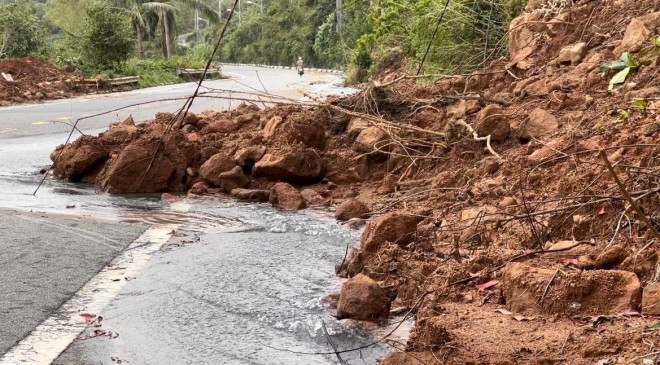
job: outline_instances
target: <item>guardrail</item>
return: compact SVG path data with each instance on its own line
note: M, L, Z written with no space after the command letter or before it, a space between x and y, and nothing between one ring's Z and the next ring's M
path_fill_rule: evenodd
M241 66L258 67L264 68L281 69L294 70L295 68L291 66L280 66L260 64L255 64L233 63L222 63L221 65ZM341 76L345 76L345 72L340 70L329 69L311 68L307 68L304 70L311 72L319 72L333 74Z
M103 85L118 86L137 83L139 82L139 76L128 76L126 77L122 77L110 79L95 78L91 79L83 79L81 83L88 85Z
M204 69L203 69L180 68L176 70L176 75L179 76L185 75L190 76L195 76L204 74ZM207 75L218 74L221 72L219 68L209 68L207 71Z

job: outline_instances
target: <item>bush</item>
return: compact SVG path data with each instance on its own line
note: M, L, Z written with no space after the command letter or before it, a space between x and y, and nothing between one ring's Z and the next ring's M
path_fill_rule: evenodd
M134 50L135 39L130 21L125 15L113 9L104 1L91 1L86 8L86 25L81 36L80 42L82 61L86 68L101 70L105 70L117 68L130 57Z
M0 58L24 57L33 54L39 53L45 44L45 28L42 23L25 1L16 1L5 5L0 6Z

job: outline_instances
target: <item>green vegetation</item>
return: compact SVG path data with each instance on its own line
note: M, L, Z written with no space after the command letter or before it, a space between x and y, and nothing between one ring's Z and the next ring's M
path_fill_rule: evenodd
M173 72L178 67L203 65L208 57L233 4L233 0L27 0L15 1L0 0L0 58L23 56L30 54L48 58L61 67L75 68L87 75L140 75L143 85L177 82ZM412 71L421 60L445 5L445 1L427 0L241 0L220 48L217 61L293 65L299 56L304 58L307 67L342 68L349 72L350 83L360 82L391 66L400 64L402 56L411 61L406 64ZM505 54L508 24L524 7L526 0L451 0L425 63L425 73L460 73L472 71Z
M616 85L623 84L630 72L636 72L641 66L649 66L660 53L660 37L654 37L649 40L651 44L638 52L634 55L627 51L622 54L619 60L613 62L609 65L601 65L600 70L603 77L608 71L613 70L618 71L610 80L608 89L609 91L613 90Z

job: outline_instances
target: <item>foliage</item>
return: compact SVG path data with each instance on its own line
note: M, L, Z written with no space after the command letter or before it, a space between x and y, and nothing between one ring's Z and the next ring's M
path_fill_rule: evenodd
M43 49L45 44L46 30L43 24L29 3L21 1L15 1L15 2L0 6L0 58L24 57L30 55L38 54Z
M100 69L110 69L115 68L127 60L133 52L135 40L129 19L119 12L109 6L109 4L103 1L92 1L86 8L86 23L80 38L80 43L82 60L86 67Z
M644 48L634 55L627 51L622 54L619 60L613 62L609 65L601 65L600 70L603 76L609 71L612 70L618 71L611 79L609 83L608 90L612 91L615 85L623 84L630 72L636 72L641 66L649 66L658 55L660 52L660 37L650 39L650 45Z

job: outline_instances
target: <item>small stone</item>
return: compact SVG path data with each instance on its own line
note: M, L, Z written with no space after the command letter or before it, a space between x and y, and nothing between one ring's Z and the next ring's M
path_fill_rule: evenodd
M654 283L643 289L642 300L642 313L645 315L660 315L660 283Z
M368 206L364 203L356 199L348 199L337 207L335 214L335 219L342 221L346 221L355 218L364 218L368 217L370 210Z
M231 195L235 197L240 200L258 202L265 202L269 201L270 194L270 190L251 189L239 188L231 190Z
M348 280L342 287L337 307L337 319L349 318L359 320L363 320L374 321L380 318L386 318L389 314L390 306L390 302L384 290L372 279L362 274L359 274Z
M304 199L308 205L323 205L325 202L323 198L319 193L314 190L310 189L302 189L301 194Z
M511 206L518 204L517 203L516 199L512 197L505 197L500 201L498 205L502 208L505 208Z
M553 134L558 128L557 118L549 112L543 109L537 108L529 113L527 122L523 127L521 131L520 137L526 139L547 137Z
M274 185L271 189L269 199L270 203L274 206L276 206L284 210L295 210L304 209L306 205L305 201L300 192L294 187L286 183L280 182Z
M610 269L623 262L630 254L620 245L616 245L611 247L603 252L596 258L595 263L595 269Z
M197 173L194 168L190 167L187 167L186 170L186 174L191 177L195 177L197 174Z
M647 124L642 127L642 132L644 136L649 137L660 131L660 123L658 122L652 122Z
M583 59L587 52L586 43L582 42L576 44L562 48L559 54L558 59L559 63L565 63L578 64Z

